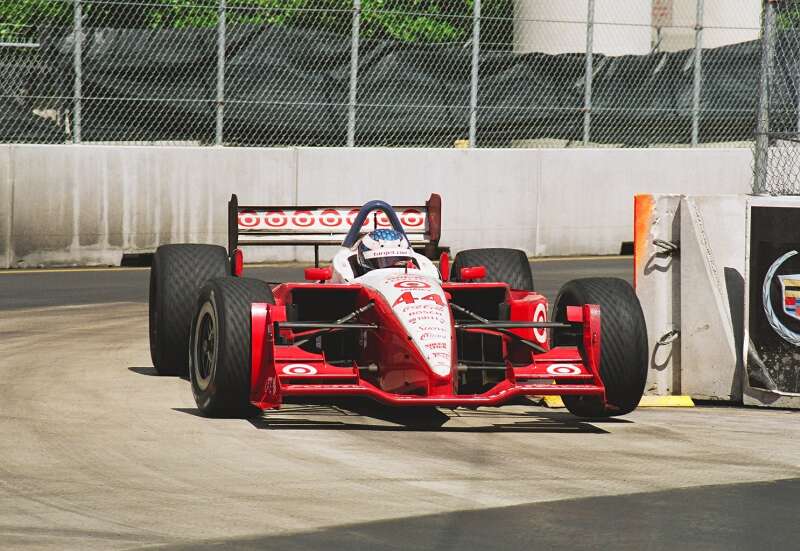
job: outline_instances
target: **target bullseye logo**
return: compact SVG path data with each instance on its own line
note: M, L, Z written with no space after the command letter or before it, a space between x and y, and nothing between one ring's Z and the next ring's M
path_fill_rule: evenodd
M252 228L256 226L260 223L260 218L257 212L250 210L245 211L240 211L238 214L238 223L239 227L248 228Z
M400 217L402 222L405 226L412 227L422 226L424 222L424 218L419 210L415 209L408 209L403 211Z
M314 214L310 211L306 210L298 210L293 214L292 220L293 224L299 227L306 227L310 226L314 224L315 220Z
M294 363L286 365L282 369L282 373L289 375L313 375L317 373L317 370L313 367L306 364Z
M577 366L572 364L550 364L546 369L547 373L553 375L577 375L581 373L581 369Z
M409 289L424 289L431 288L429 284L423 281L415 280L405 280L397 283L395 285L396 288Z
M540 303L536 306L533 318L533 322L547 322L547 311L546 307L544 303ZM533 331L534 335L539 343L545 344L547 341L547 330L543 328L535 328Z

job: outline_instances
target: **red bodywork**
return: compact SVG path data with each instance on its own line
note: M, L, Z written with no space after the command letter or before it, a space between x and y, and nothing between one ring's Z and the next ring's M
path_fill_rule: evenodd
M438 375L431 370L383 297L375 291L359 284L287 283L274 288L276 304L252 304L252 360L250 402L261 409L277 409L285 396L366 396L391 405L459 407L498 406L519 395L592 395L605 400L605 389L599 374L601 332L599 307L594 305L568 307L567 320L576 325L577 339L582 345L549 347L549 328L514 328L510 331L541 346L544 351L538 353L509 336L490 329L460 329L461 334L482 334L498 341L502 361L496 371L502 374L480 393L461 393L460 388L461 370L468 368L459 363L456 331L453 331L453 367L447 376ZM317 300L345 293L357 309L374 301L374 306L359 317L360 322L377 325L375 329L361 331L357 356L349 363L330 363L324 350L314 353L297 346L305 337L302 330L280 328L279 322L287 321L287 310L292 308L294 294L308 291L325 293ZM471 291L491 290L505 293L509 322L542 322L547 314L547 300L539 293L512 290L502 283L454 283L445 281L442 286L448 298Z

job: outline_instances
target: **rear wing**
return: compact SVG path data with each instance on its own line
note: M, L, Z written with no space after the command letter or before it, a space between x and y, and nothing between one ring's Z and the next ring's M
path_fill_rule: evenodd
M263 206L239 205L237 196L233 194L228 204L228 243L229 255L242 246L291 246L304 245L313 246L315 250L315 265L319 264L319 245L340 245L349 232L361 207L357 206L331 206L325 207L303 206ZM439 243L441 228L441 196L433 193L424 205L393 207L413 248L431 258L436 258L440 252ZM375 228L391 228L390 221L384 212L376 211L368 216L363 226L365 232Z

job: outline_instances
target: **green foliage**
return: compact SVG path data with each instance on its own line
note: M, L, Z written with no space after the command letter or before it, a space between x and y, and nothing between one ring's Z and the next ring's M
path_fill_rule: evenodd
M365 38L391 39L414 43L455 43L468 41L472 33L473 0L362 0L361 35ZM83 0L84 26L127 28L207 28L217 25L218 11L216 0L132 0L128 3L117 0ZM230 24L286 25L345 34L350 32L352 13L352 0L227 0L226 21ZM35 37L38 26L71 26L73 11L73 0L0 0L0 37L7 40ZM482 7L484 16L500 18L485 26L483 35L489 42L507 44L511 41L512 0L484 0Z
M30 40L36 36L36 25L70 25L73 18L73 4L60 0L0 0L0 41L18 41L22 42Z
M800 0L783 0L778 3L776 15L776 22L779 29L800 29Z

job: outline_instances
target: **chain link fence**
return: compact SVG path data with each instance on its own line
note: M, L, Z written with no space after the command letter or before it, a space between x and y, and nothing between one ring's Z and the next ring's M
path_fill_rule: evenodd
M759 108L755 158L754 193L773 195L800 195L800 0L766 0L763 21L761 73L759 87Z
M36 0L14 0L0 3L0 142L310 146L547 147L599 146L618 147L751 145L758 111L761 12L758 0Z

